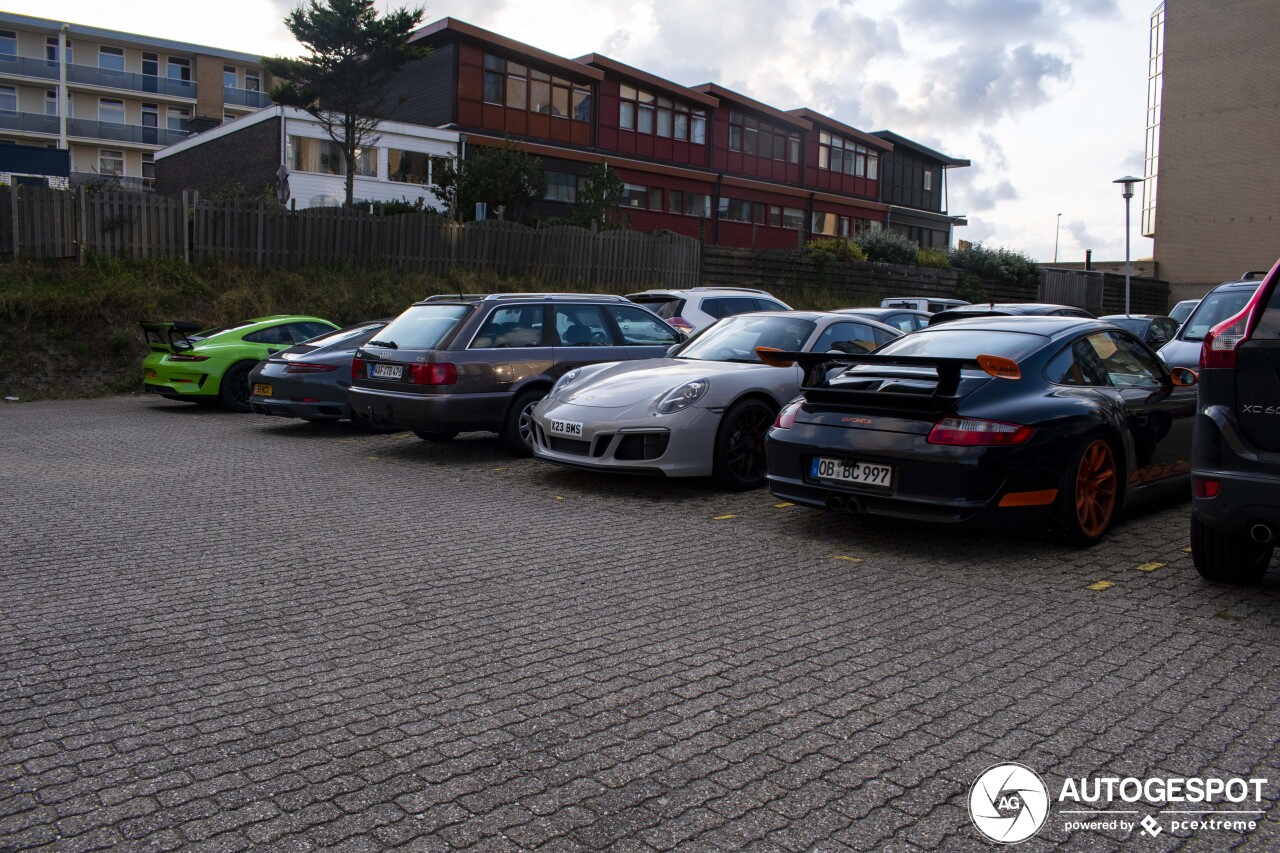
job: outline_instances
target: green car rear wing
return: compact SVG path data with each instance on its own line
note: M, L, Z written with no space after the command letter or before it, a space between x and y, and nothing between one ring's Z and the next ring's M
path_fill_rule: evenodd
M177 320L168 322L141 322L145 341L152 352L170 353L194 348L195 343L187 337L187 334L200 331L201 326L195 322Z

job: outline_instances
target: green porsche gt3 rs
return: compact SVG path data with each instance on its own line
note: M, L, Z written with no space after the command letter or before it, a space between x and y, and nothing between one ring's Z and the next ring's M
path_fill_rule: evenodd
M233 411L249 412L249 373L258 362L277 352L339 328L327 320L306 316L277 315L249 320L233 325L199 331L197 325L180 321L141 324L151 353L143 361L145 391L171 399L221 405Z

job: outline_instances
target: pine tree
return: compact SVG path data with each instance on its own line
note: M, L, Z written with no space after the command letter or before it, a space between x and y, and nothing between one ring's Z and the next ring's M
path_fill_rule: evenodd
M271 97L279 104L300 108L313 115L341 150L345 161L345 205L352 206L358 152L373 145L378 141L377 128L392 107L391 84L396 72L409 62L427 55L426 49L409 44L408 38L425 13L425 7L394 9L379 18L373 0L312 0L292 10L283 22L310 54L301 58L263 57L264 67L280 81L271 91Z

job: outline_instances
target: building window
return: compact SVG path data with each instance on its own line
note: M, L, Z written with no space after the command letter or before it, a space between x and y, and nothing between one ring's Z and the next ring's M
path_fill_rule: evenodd
M158 76L158 58L157 54L148 52L143 52L141 66L143 75L152 76Z
M729 146L730 150L767 159L792 163L799 163L799 132L790 132L738 111L730 111L730 127Z
M294 171L346 176L345 156L340 146L335 141L294 136L290 135L287 140L287 159L290 169ZM356 160L356 176L369 177L377 177L377 148L357 149Z
M573 174L549 171L545 172L547 188L543 199L568 203L576 203L579 184L583 181L581 177Z
M17 113L18 107L18 103L16 87L12 86L0 86L0 113L8 115L13 115Z
M876 178L878 171L878 154L865 147L838 135L820 131L818 168L856 177Z
M144 127L154 128L158 127L158 105L151 103L143 103L141 106L141 125Z
M624 84L620 88L619 121L620 128L701 144L705 144L706 113L702 110L695 110L686 104L666 97L656 97L653 93Z
M257 92L261 91L260 77L257 71L246 69L244 72L244 88L246 91Z
M803 227L804 213L802 209L783 207L782 212L781 227L800 231Z
M154 188L155 176L155 167L154 154L151 152L143 152L141 162L141 172L144 186L150 188Z
M719 201L719 215L722 220L748 223L752 221L753 207L752 202L722 197Z
M46 116L58 116L58 96L56 90L46 90L44 111Z
M99 173L103 175L119 177L124 175L124 155L122 151L116 150L100 149L99 154Z
M46 37L46 46L45 53L47 63L55 65L58 63L59 37L55 36ZM72 60L72 43L69 39L66 44L67 52L66 60L69 64Z
M190 60L185 58L169 56L167 66L167 77L172 80L184 81L189 82L191 79L191 67Z
M238 74L237 69L233 66L224 66L223 73L223 87L226 89L234 89L238 88Z
M124 56L124 52L122 48L106 46L99 46L99 68L103 70L121 72L125 71Z
M620 205L626 207L641 209L647 209L649 198L649 191L647 186L625 183L624 190Z
M932 170L925 170L923 174L923 187L924 191L929 192L932 190L932 177L933 173Z
M101 98L99 101L99 121L103 123L119 124L121 125L125 124L125 109L123 100Z
M398 182L427 185L435 182L434 170L438 168L441 161L446 161L450 158L433 156L420 152L392 149L388 149L388 180Z
M528 66L486 54L484 60L484 101L530 112L586 122L590 120L590 90L586 87Z
M684 211L685 215L707 218L711 217L711 196L708 194L684 192Z
M17 36L16 31L4 30L0 30L0 56L17 57L18 53Z
M190 108L184 107L168 107L167 112L167 128L172 131L188 132L189 128L190 112Z

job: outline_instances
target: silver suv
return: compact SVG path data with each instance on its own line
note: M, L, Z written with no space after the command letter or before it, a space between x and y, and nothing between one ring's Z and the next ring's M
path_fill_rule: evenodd
M791 308L763 290L744 288L714 287L696 287L691 289L675 290L658 289L628 294L627 299L644 306L660 316L676 329L689 334L700 331L727 316L763 310L791 310Z

